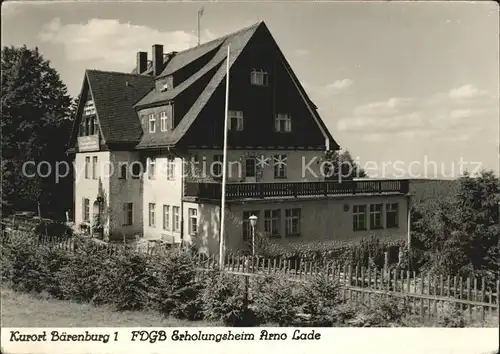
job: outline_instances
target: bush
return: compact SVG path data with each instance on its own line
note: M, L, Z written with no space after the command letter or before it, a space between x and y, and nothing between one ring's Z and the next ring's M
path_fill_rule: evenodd
M6 264L8 268L5 272L5 278L11 281L13 290L25 292L40 292L46 289L45 279L46 279L48 272L47 266L44 262L42 254L34 242L31 234L25 234L11 239L8 245L8 250L6 253Z
M97 279L97 284L99 288L97 296L94 301L106 302L111 304L117 311L134 310L140 310L148 306L149 299L148 295L152 285L154 285L154 279L150 269L147 254L138 252L127 248L126 250L110 257L107 263L107 269L102 269Z
M113 265L113 257L109 255L106 249L97 246L91 242L82 242L71 255L69 261L58 273L57 278L60 284L61 294L61 299L71 299L82 302L88 302L100 304L109 302L111 299L105 295L101 288L111 287L114 279L111 269Z
M459 305L453 303L444 304L446 305L443 310L439 315L437 323L439 327L461 328L465 327L466 323L463 314L460 310Z
M224 272L215 272L206 280L206 285L202 293L204 318L208 320L222 321L227 326L251 326L257 324L253 311L249 308L246 295L245 290L241 285L241 280L236 276L228 274Z
M158 310L165 315L171 315L178 318L185 318L191 320L198 320L203 318L203 311L201 299L201 293L203 289L203 281L202 276L197 277L197 271L193 260L188 252L181 252L174 250L155 257L151 261L152 269L154 273L154 283L151 289L151 299Z
M255 309L255 313L260 323L276 323L280 326L289 326L295 324L300 305L299 298L299 293L294 289L298 284L282 277L269 277L265 278L260 278L255 288L252 292L256 294L253 304Z
M374 302L369 306L362 304L356 316L352 319L348 321L348 324L355 327L383 327L402 326L411 312L407 299L403 298L402 299L388 298L382 295L375 298Z
M340 303L339 290L339 286L337 282L323 275L324 276L316 276L306 283L303 284L301 288L301 305L302 310L305 314L310 315L310 319L308 325L319 327L332 326L337 322L337 318L335 310Z
M45 290L52 296L60 299L64 297L59 276L59 272L68 265L71 259L71 255L68 250L63 249L59 248L41 248L40 251L42 251L42 261L45 265L47 273L44 280L45 284Z

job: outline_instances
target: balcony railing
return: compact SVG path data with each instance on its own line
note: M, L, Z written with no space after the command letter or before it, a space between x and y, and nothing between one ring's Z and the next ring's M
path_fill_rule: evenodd
M329 181L307 182L253 183L230 183L226 184L226 200L235 200L253 198L290 197L313 196L327 196L346 195L369 194L407 194L409 191L409 180L366 180L364 181L349 181L339 182ZM185 186L185 196L206 199L221 200L222 185L219 183L209 183L187 182Z

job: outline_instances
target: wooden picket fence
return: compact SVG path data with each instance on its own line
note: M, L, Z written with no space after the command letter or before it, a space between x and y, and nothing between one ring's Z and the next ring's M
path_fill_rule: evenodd
M423 319L436 317L449 304L453 304L471 320L483 320L488 316L499 316L499 305L500 283L498 279L493 283L483 279L455 276L435 276L397 268L375 269L347 263L320 263L308 260L296 259L267 259L260 257L229 255L225 258L224 271L244 278L246 284L251 284L254 277L271 276L281 276L291 281L306 282L317 276L327 277L339 284L341 298L369 305L376 296L398 298L408 300L415 311ZM38 245L58 248L74 252L80 242L77 238L56 238L43 235L34 240ZM209 257L198 253L194 258L197 265L201 271L219 268L218 261L215 255ZM96 249L107 250L109 255L124 251L126 245L93 241ZM142 250L151 255L165 248L148 244ZM16 237L11 231L8 236L3 232L3 241L8 237Z
M251 283L251 278L266 276L283 276L291 281L308 281L317 276L324 276L338 283L341 289L340 294L343 299L369 305L375 296L391 297L408 300L414 310L423 320L436 317L450 304L457 307L470 321L483 320L488 316L499 316L499 303L500 283L497 279L494 284L488 283L483 279L455 276L434 276L430 274L418 274L414 271L395 268L385 269L374 269L352 264L340 264L333 262L325 264L319 264L312 261L268 259L259 257L229 256L226 260L223 270L235 275L247 278L246 282ZM198 255L196 259L198 264L204 269L218 268L218 261L215 256L209 257Z

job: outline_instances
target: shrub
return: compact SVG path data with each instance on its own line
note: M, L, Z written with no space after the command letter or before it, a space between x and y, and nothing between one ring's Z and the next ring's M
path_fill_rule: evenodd
M203 312L201 297L201 292L203 288L203 282L202 277L197 278L197 271L193 260L188 252L173 250L175 251L168 251L160 255L155 257L151 260L152 268L154 275L154 283L151 289L151 299L158 310L165 315L171 315L178 318L186 318L192 320L197 320L202 318Z
M356 316L347 322L352 326L359 327L384 327L399 326L403 325L405 320L410 314L410 308L407 299L403 298L398 299L394 298L387 298L382 295L375 298L373 303L368 306L363 303Z
M249 309L245 289L241 286L239 277L222 272L214 272L211 276L207 278L206 285L202 293L204 318L208 320L222 321L227 326L251 326L256 324L256 319L252 310Z
M323 275L318 275L302 285L300 290L302 311L306 314L310 315L309 325L316 326L331 326L337 322L335 308L340 304L339 291L339 286L337 282Z
M117 311L134 310L140 310L148 306L148 296L151 286L154 284L153 275L149 267L148 256L144 253L140 253L131 249L125 249L124 251L109 257L109 261L106 264L107 268L101 270L96 282L99 287L97 297L93 299L96 302L105 302L110 303Z
M466 323L465 319L462 312L461 313L460 308L457 304L449 303L445 305L442 312L439 315L437 323L439 327L461 328L465 327Z
M11 283L14 290L25 292L40 292L45 290L45 281L48 271L43 260L42 254L34 242L31 234L27 234L12 238L8 246L7 259L9 270L5 272L5 276Z
M101 289L107 286L105 279L107 277L110 284L114 279L112 274L107 276L112 268L113 257L109 255L106 249L99 247L91 242L81 242L70 257L69 261L58 273L58 281L60 282L61 296L64 299L71 299L82 302L105 303L111 300L103 294Z
M63 291L59 277L59 273L62 269L68 265L71 259L71 254L67 250L59 248L41 248L40 251L41 251L42 261L46 268L46 272L44 280L45 284L45 290L52 296L60 299L63 298Z
M289 326L295 323L299 309L299 294L296 290L298 284L283 277L267 277L258 280L254 290L252 292L256 294L253 304L255 308L255 312L259 322L266 323L276 323L280 326Z

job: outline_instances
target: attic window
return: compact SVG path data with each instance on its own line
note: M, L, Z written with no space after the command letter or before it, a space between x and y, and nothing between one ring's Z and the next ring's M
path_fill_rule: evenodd
M268 86L268 73L262 70L259 70L253 69L251 73L250 81L252 85L263 86Z
M161 88L161 92L167 91L169 87L168 83L164 83L162 87Z
M155 133L156 131L156 119L154 114L150 114L149 117L149 132L151 133Z

